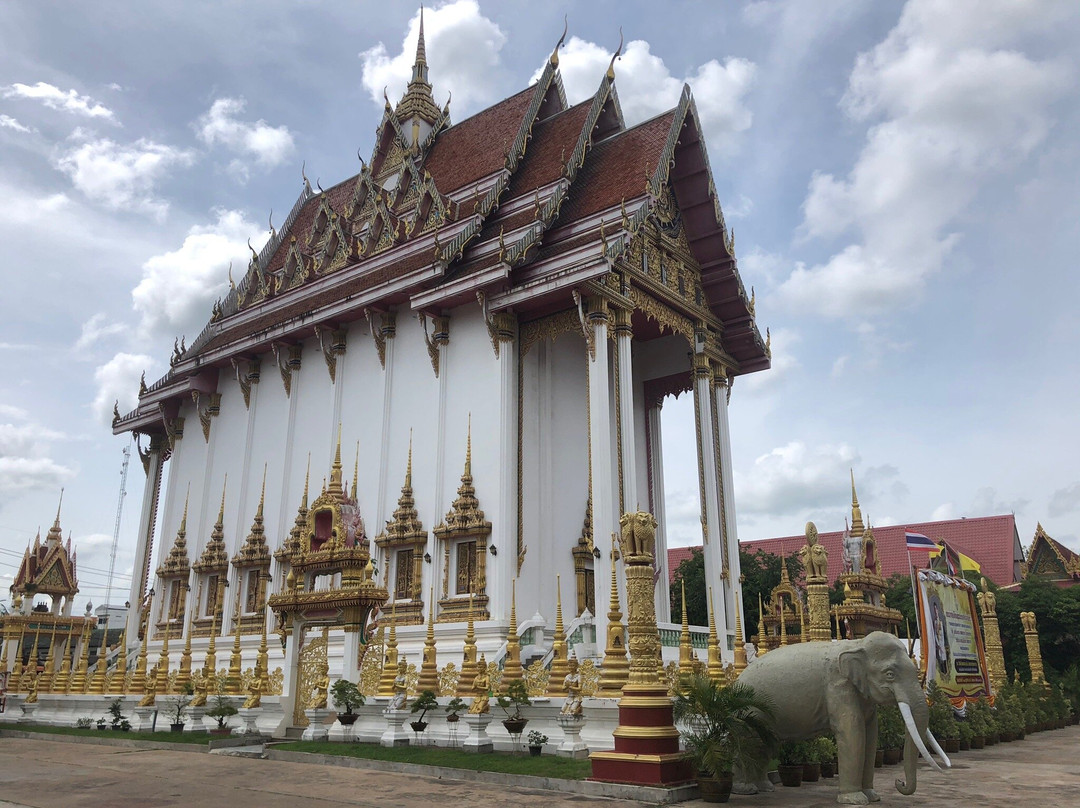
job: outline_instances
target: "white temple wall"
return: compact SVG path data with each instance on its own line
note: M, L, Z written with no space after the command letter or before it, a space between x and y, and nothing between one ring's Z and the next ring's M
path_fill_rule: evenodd
M523 537L527 551L518 584L518 619L525 620L538 610L553 628L556 602L556 575L560 576L564 619L567 623L577 614L575 573L571 552L581 533L589 491L586 368L584 339L572 333L534 345L525 359L523 393Z

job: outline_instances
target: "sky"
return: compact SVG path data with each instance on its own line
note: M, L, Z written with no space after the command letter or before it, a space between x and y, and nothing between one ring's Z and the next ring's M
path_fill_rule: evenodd
M592 95L623 32L626 44L615 67L617 90L629 125L675 106L684 81L690 84L702 119L715 183L736 247L742 279L755 289L759 327L772 333L773 369L735 380L730 412L738 532L741 540L800 533L807 518L824 530L842 529L853 469L864 513L877 525L1013 512L1025 547L1040 521L1050 535L1080 551L1080 375L1077 368L1080 231L1080 6L1054 0L981 0L688 2L457 2L436 2L424 12L427 53L435 96L459 121L525 86L537 75L568 19L570 32L559 63L571 103ZM194 338L228 285L228 266L246 267L248 238L258 248L301 192L301 170L326 187L358 172L357 150L369 155L386 92L396 101L410 76L419 7L395 2L97 2L92 6L13 0L0 6L0 246L4 266L0 318L0 596L7 589L28 540L51 525L63 486L62 526L79 549L82 598L104 599L127 438L110 434L113 400L125 411L135 404L140 373L151 382L165 372L175 337ZM669 539L673 545L700 543L692 406L687 396L665 402L663 417ZM119 534L113 602L126 598L145 477L136 459L131 465Z

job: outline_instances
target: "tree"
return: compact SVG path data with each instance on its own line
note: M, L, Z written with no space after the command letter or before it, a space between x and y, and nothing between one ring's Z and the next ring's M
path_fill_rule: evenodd
M903 573L895 573L887 579L887 589L885 593L886 606L899 610L903 615L913 637L918 637L918 620L916 607L912 591L911 576ZM904 630L906 626L901 626L899 630Z
M682 561L676 570L673 584L670 589L671 610L672 622L682 622L682 586L685 585L688 618L691 625L702 626L708 625L708 607L703 550L699 547L691 548L691 557Z

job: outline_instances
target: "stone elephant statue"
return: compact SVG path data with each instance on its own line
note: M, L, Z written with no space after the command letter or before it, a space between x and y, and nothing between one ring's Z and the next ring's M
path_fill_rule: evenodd
M781 741L807 740L831 730L837 742L840 769L838 803L862 805L880 800L873 788L874 768L878 730L876 705L898 705L907 727L903 779L895 780L897 790L908 796L916 789L916 764L919 753L941 772L941 768L927 750L927 743L936 751L946 768L952 765L928 728L929 711L915 665L908 657L906 644L889 633L873 632L863 639L804 643L781 647L750 663L738 680L753 687L755 692L770 699L774 705L775 729ZM755 793L762 786L772 790L762 772L735 772L735 793Z

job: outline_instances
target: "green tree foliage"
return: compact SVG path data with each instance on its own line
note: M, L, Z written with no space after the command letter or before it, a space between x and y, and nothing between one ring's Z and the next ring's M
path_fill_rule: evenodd
M917 612L912 590L912 584L910 574L896 573L887 579L888 588L885 593L886 606L899 610L904 616L910 629L912 637L919 637ZM905 626L901 625L899 629L901 633L905 631Z
M670 589L671 611L672 622L682 622L682 586L685 584L688 620L691 625L702 626L708 625L708 614L707 591L703 552L701 548L692 548L691 557L682 561L675 571L675 579ZM717 588L715 583L712 588Z

